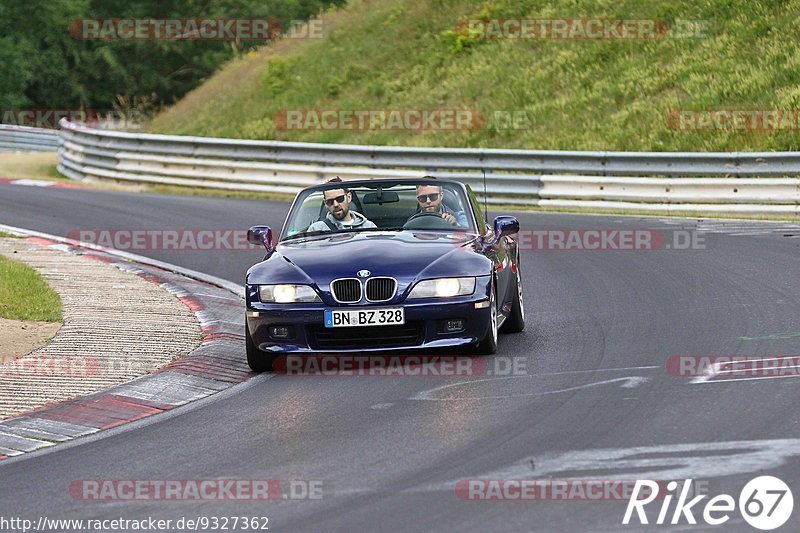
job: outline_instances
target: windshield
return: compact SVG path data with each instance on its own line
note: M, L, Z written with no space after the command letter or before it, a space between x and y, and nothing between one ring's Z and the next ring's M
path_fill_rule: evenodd
M377 180L368 184L351 185L346 182L331 184L323 188L303 192L296 200L282 232L281 239L337 232L369 231L411 229L416 230L455 231L475 231L475 224L469 202L460 186L451 183L422 180L418 182L381 182Z

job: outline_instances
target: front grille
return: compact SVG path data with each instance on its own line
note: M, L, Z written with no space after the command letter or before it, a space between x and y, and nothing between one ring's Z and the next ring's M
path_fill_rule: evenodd
M399 347L411 347L421 345L422 339L424 322L412 322L404 325L388 326L348 327L342 328L327 328L323 326L310 326L310 335L314 349L365 349Z
M391 300L395 294L397 283L395 279L390 277L378 277L367 280L366 285L366 299L372 302L381 302Z
M331 285L333 297L337 301L343 303L356 303L362 300L362 286L360 280L353 278L334 280Z

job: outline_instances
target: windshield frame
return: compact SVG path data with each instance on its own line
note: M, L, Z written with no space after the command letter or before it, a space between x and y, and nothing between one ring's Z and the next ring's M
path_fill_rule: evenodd
M402 185L433 185L448 186L458 189L467 219L468 226L464 228L459 227L447 228L414 228L414 231L455 232L474 233L480 233L470 197L464 184L451 180L446 180L414 178L403 178L401 179L386 179L354 180L331 183L325 183L301 190L294 199L284 221L278 241L279 243L299 239L351 233L390 231L405 231L403 227L396 227L331 230L325 230L310 232L303 231L291 235L287 235L289 224L308 196L316 192L342 188L354 189L363 188L371 189L376 191L380 188L385 189Z

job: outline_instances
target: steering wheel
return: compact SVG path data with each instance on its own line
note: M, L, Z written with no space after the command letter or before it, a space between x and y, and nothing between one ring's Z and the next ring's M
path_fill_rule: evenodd
M439 213L421 211L411 216L403 226L404 229L452 229L454 226L449 222L441 217Z

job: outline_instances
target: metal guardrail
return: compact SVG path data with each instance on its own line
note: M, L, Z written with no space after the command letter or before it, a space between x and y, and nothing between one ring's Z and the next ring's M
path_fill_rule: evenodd
M0 124L0 151L57 151L59 144L59 136L58 131L50 129L28 127Z
M427 174L456 179L472 185L478 195L483 191L483 171L486 175L489 203L571 208L597 208L646 211L686 211L787 214L800 213L800 152L735 153L585 152L392 147L261 141L129 133L85 128L62 119L58 170L72 179L90 178L244 191L290 193L339 175L344 179L392 177L417 177Z

